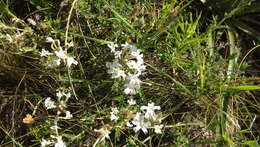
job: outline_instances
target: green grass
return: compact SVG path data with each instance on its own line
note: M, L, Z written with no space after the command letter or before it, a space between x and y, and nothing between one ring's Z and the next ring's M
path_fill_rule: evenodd
M260 11L255 6L253 13L248 9L253 7L249 0L243 3L230 0L229 2L234 4L232 8L226 7L221 10L226 14L218 13L221 9L217 3L213 10L209 2L203 3L195 0L188 2L180 0L162 1L151 1L99 0L95 1L79 0L58 2L33 0L18 8L15 2L0 0L0 116L0 146L39 146L43 138L48 140L52 139L51 135L61 136L67 146L120 146L251 146L259 146L259 130L257 123L259 112L259 77L249 78L245 71L256 62L249 57L259 48L259 36L250 23L243 25L242 19L250 19ZM107 45L113 42L123 44L127 42L136 46L143 52L146 69L141 76L142 84L136 95L130 96L124 93L124 81L117 79L113 79L107 72L106 62L111 62L114 58ZM132 128L125 125L127 119L133 119L136 112L141 112L140 107L144 106L153 101L156 106L161 106L161 110L155 111L161 119L163 125L162 134L156 134L153 127L148 127L149 132L145 135L142 131L134 132ZM68 56L75 57L78 63L67 69L63 60L62 65L54 68L48 67L48 61L57 57L53 56L47 58L39 56L43 48L53 53L58 49L45 41L47 36L60 41L60 46L68 51ZM58 102L56 95L57 90L70 91L72 96L65 102L66 106L55 109L47 110L43 103L48 96ZM98 141L100 134L96 131L101 128L109 130L111 135L102 141ZM116 107L119 111L119 120L115 122L110 120L111 107ZM66 109L73 114L73 119L59 119L58 116L63 116ZM31 114L35 122L31 123L22 123L27 114ZM136 100L137 106L129 106L126 101L132 98ZM59 130L50 129L54 124L54 120L58 120ZM74 41L74 47L68 48L65 44ZM29 24L28 18L34 19L36 25ZM22 6L25 10L26 14L18 14ZM249 40L254 43L243 44L243 40ZM25 15L27 18L19 18ZM201 7L206 8L201 11ZM253 14L249 16L244 14Z

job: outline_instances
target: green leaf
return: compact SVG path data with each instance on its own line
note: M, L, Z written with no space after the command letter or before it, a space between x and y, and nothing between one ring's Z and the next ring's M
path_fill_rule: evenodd
M249 147L259 147L258 141L256 140L248 140L250 141L246 141L241 144L245 145L249 145Z
M84 38L88 40L94 41L102 44L108 44L113 42L111 41L109 41L95 38L82 35L82 34L77 33L73 33L69 32L68 34L70 35L74 35L75 37ZM63 35L66 33L62 30L53 30L53 32L59 34Z
M36 48L34 47L29 47L28 46L20 48L20 52L21 51L26 53L27 52L32 52L36 51Z
M255 29L251 27L245 23L239 20L233 20L232 23L241 30L251 36L259 41L260 41L260 33Z
M177 86L181 88L186 92L191 95L191 91L190 90L189 91L187 87L180 82L173 78L173 77L162 70L147 63L145 64L147 65L153 69L153 70L157 71L157 72L162 74L164 76L172 80Z
M238 90L260 90L260 86L252 85L245 85L241 86L236 86L230 87L227 89Z
M105 2L110 10L114 13L116 17L130 29L130 32L133 32L136 36L137 38L141 38L142 37L141 33L136 30L126 19L122 16L113 8L112 7L106 0Z

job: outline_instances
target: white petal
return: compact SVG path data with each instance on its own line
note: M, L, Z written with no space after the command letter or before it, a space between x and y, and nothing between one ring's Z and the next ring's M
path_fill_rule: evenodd
M46 43L47 42L51 43L54 42L53 38L51 37L47 37L46 39Z
M73 117L70 111L66 111L66 114L65 119L71 119Z

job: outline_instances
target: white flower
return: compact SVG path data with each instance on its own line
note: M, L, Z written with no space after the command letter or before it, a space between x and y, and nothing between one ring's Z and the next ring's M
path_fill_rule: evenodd
M53 43L54 41L52 37L47 37L46 40L46 42Z
M35 26L36 24L36 23L33 19L29 18L27 20L31 25Z
M207 1L205 0L199 0L203 3L205 3Z
M123 46L124 49L126 49L130 48L131 45L127 42L125 42L125 44L120 45Z
M6 40L10 42L11 44L13 41L12 37L8 34L6 34Z
M160 110L161 109L160 106L155 106L153 102L152 103L148 103L148 106L143 106L139 109L144 110L146 110L145 117L146 118L154 118L152 119L156 118L156 115L154 111L156 110Z
M107 45L111 50L111 52L115 52L115 48L119 46L118 45L114 43L110 43Z
M141 80L139 79L137 74L128 74L127 78L126 76L126 80L125 87L126 87L124 91L125 94L135 95L136 93L136 89L139 89L140 88Z
M47 66L53 68L59 66L61 64L61 60L59 59L53 60L55 59L51 60L47 60Z
M141 75L141 72L145 70L146 68L145 64L144 66L143 53L142 55L139 49L137 49L132 51L131 52L131 56L135 58L135 60L130 60L126 62L127 66L132 69L135 69L137 71L138 75Z
M136 101L133 99L129 99L131 100L127 100L128 104L131 105L136 105Z
M128 120L126 123L126 126L130 127L134 127L133 126Z
M45 99L44 104L47 110L50 109L56 108L55 102L50 99L52 98L49 97Z
M58 120L56 118L54 121L54 125L49 128L56 131L61 128L58 126ZM54 138L55 138L55 137L54 136Z
M74 47L74 44L72 40L71 42L66 44L68 48L73 47Z
M63 136L57 136L57 142L55 143L55 147L66 147L66 144L63 142L62 137Z
M117 121L119 119L118 116L116 116L118 113L119 112L117 108L111 108L112 110L110 113L110 120L112 120L113 122L113 120Z
M132 69L138 69L138 65L139 66L137 62L133 60L130 60L126 62L127 66Z
M53 64L54 62L54 66L59 66L61 63L61 59L56 59L58 60L54 60Z
M49 128L52 130L56 130L61 129L57 124L54 125Z
M64 96L63 92L59 91L56 93L56 95L58 98L59 101L63 95Z
M123 46L123 49L130 49L128 50L133 51L137 50L137 47L134 45L132 45L126 42L127 43L120 45Z
M73 118L73 116L70 111L66 111L66 114L65 119L69 119Z
M162 132L163 125L154 125L154 127L155 131L154 129L155 133L159 134L163 133Z
M136 113L135 117L132 122L135 126L133 129L135 132L139 131L140 129L146 134L148 132L147 127L151 126L150 122L144 122L144 116L140 114L142 113L139 112L137 113Z
M117 121L118 119L118 118L115 114L110 112L110 120L111 120L114 121L112 120Z
M125 72L119 68L122 66L120 65L118 60L116 59L112 62L108 62L106 63L106 67L109 68L107 72L110 74L112 74L112 78L118 78L122 77L124 79L126 76Z
M41 53L40 51L40 56L43 57L49 57L47 56L51 55L53 54L48 51L44 49L42 49Z
M61 48L60 47L59 51L55 51L56 56L59 58L64 60L68 57L66 52Z
M48 140L42 139L41 143L41 147L44 147L49 145L53 143L52 142Z
M122 70L118 68L116 68L113 70L112 77L113 78L118 78L122 77L122 79L125 79L126 76L125 71Z
M94 131L100 133L100 137L99 135L100 141L102 141L106 138L109 139L110 138L109 135L111 132L106 128L103 127L97 130L96 128Z
M70 67L71 67L72 64L77 65L79 63L72 57L67 57L67 66Z
M119 113L117 112L119 112L117 108L115 107L116 108L111 108L112 112L112 113L117 114Z
M70 57L68 56L66 51L65 51L60 47L58 51L55 51L56 56L60 59L61 59L66 63L68 67L71 67L72 64L76 65L79 63L72 57ZM57 65L60 65L60 61L59 59L59 64Z
M137 71L137 74L138 76L142 74L140 73L146 69L145 65L143 65L143 61L141 62L136 61L132 60L130 60L126 62L127 66L131 69L133 69Z
M120 58L121 58L122 51L116 51L114 52L115 58L119 59Z
M136 50L131 51L131 55L136 58L139 62L143 62L143 53L142 55L139 49L138 49Z
M136 90L132 88L127 87L127 88L124 89L124 93L126 94L135 95L136 94Z
M66 98L67 99L71 97L71 93L70 92L66 93L64 92L62 93Z

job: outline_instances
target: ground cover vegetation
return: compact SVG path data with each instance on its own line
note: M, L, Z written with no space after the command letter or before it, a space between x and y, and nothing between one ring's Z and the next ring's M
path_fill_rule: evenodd
M260 54L259 50L260 34L260 2L256 0L111 0L60 0L56 1L46 0L0 0L0 146L17 146L21 147L42 146L68 147L89 146L188 146L246 146L250 147L259 146L260 124L259 112Z

